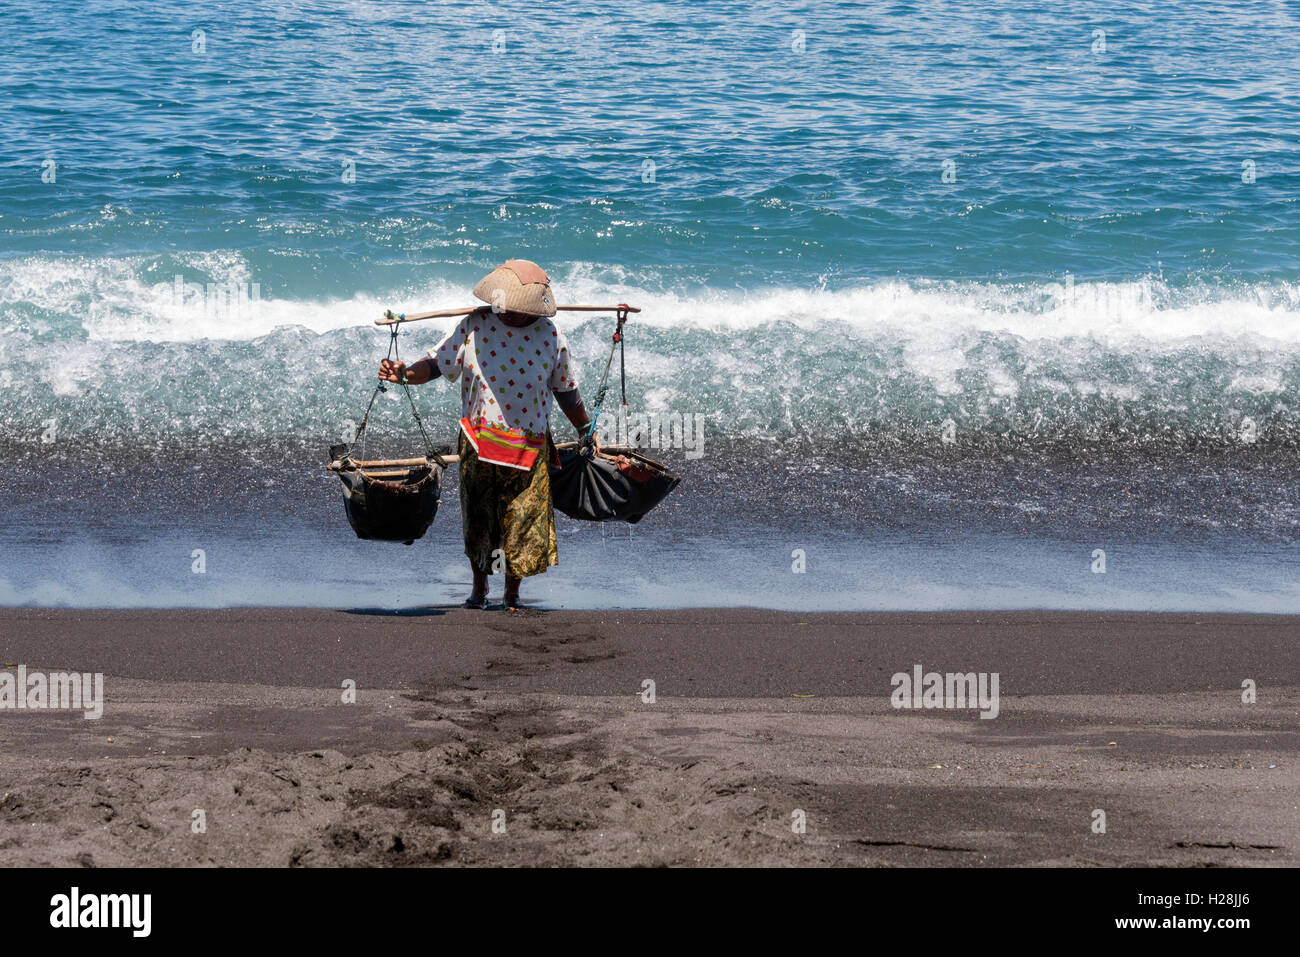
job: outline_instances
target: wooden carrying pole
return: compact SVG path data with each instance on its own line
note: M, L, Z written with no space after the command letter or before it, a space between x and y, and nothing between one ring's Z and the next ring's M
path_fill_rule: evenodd
M380 470L376 470L366 469L361 471L365 477L373 479L381 479L404 478L410 475L410 469ZM335 471L342 471L339 469L332 469Z
M437 318L442 318L467 315L485 307L478 306L474 307L439 310L421 313L398 315L389 314L382 318L374 320L374 324L382 326L406 322ZM562 305L556 306L557 311L612 312L617 312L624 309L629 313L640 313L640 308L620 304L611 306L589 305Z
M379 468L391 469L396 468L402 469L403 472L409 468L427 465L430 461L423 458L409 458L405 459L383 460L352 460L349 464L363 471L370 473L372 469ZM340 471L345 467L342 460L334 460L326 468L333 471ZM440 457L447 463L459 462L459 456L455 454L445 454Z
M374 477L393 477L403 474L411 468L429 464L425 457L387 460L350 460L348 464L357 468ZM631 446L611 446L602 448L602 454L610 458L636 451ZM580 447L582 443L577 441L556 443L557 450L565 450ZM340 471L346 467L341 460L334 460L326 468L332 471ZM442 454L441 458L448 464L459 462L459 454ZM376 469L397 470L377 472Z

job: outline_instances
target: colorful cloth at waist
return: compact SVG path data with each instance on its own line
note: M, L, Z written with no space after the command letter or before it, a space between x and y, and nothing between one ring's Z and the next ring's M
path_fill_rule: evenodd
M462 418L459 425L480 460L489 463L527 471L532 469L538 454L546 447L546 435L534 437L522 432L499 428L483 423L474 424L467 418Z

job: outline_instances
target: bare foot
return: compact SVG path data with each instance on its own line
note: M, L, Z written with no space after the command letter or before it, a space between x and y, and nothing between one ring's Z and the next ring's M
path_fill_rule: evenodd
M481 572L471 564L473 579L473 586L471 595L464 603L465 608L484 609L488 607L487 591L489 586L486 572Z
M507 573L506 578L503 606L505 610L514 611L518 611L522 609L519 596L519 590L522 579Z

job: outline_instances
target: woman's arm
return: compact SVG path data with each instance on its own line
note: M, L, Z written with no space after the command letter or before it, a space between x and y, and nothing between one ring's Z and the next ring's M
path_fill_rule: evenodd
M424 384L440 376L441 372L433 360L426 357L408 365L402 362L385 359L381 361L378 377L384 381L409 384Z
M579 390L575 388L567 391L554 393L556 401L559 406L581 437L585 435L587 429L591 422L590 418L584 406ZM596 450L600 451L599 443L593 430L592 435Z

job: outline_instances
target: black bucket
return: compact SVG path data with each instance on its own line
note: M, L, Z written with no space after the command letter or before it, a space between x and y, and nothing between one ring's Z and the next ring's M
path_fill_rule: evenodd
M377 478L354 466L346 464L337 473L344 486L344 501L347 517L358 538L379 541L401 542L407 545L422 537L433 522L440 500L441 468L431 462L425 465L408 468L405 476Z
M589 521L622 520L634 525L676 487L680 479L659 463L631 449L611 449L592 456L584 455L578 445L557 446L560 467L551 469L550 476L554 507L572 518Z

